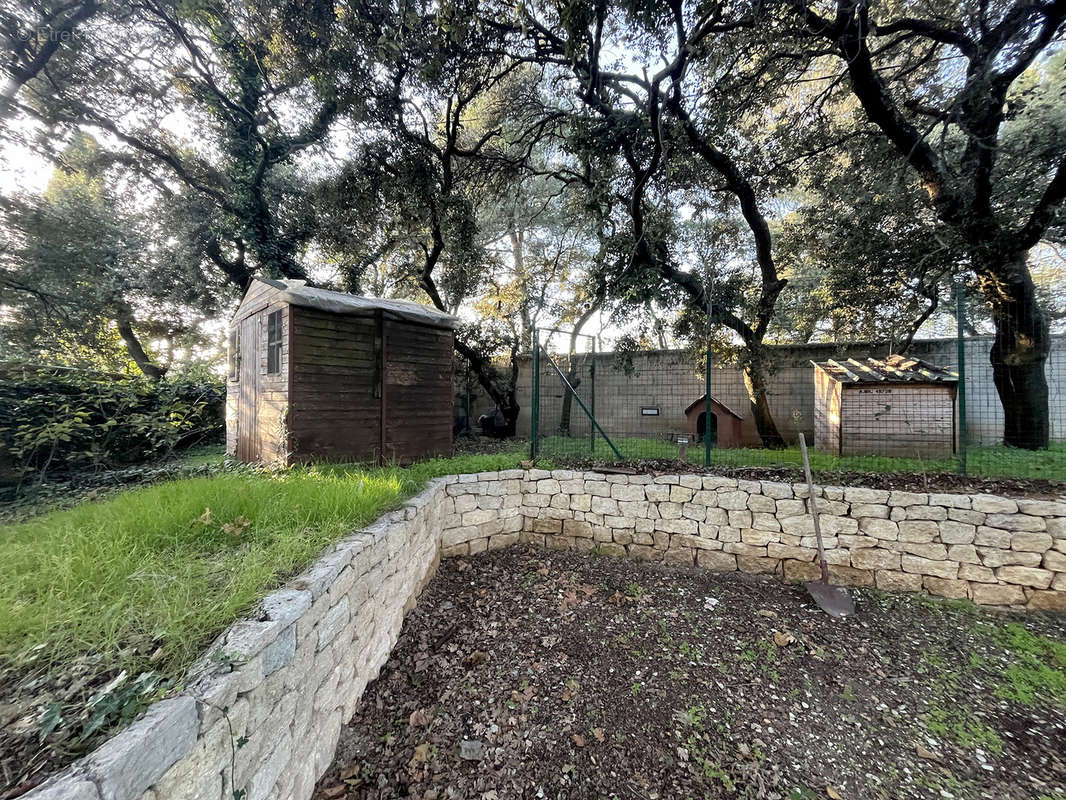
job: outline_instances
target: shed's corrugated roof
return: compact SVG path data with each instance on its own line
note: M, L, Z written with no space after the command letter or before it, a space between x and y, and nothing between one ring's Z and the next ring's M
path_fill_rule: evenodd
M383 310L393 316L404 320L454 329L457 323L456 318L431 307L409 301L368 297L306 286L302 280L277 280L256 275L256 279L282 291L280 299L291 304L341 314L354 314L377 310Z
M901 383L928 383L932 382L950 384L958 383L957 373L922 360L899 355L891 355L882 360L868 358L863 361L852 358L842 361L829 360L822 362L810 362L817 368L822 370L838 382L852 384Z

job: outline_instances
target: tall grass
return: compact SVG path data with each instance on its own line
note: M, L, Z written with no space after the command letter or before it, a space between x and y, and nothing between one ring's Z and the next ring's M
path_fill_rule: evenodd
M326 546L418 491L427 479L443 474L517 467L521 455L514 453L433 460L407 469L340 465L276 473L236 474L178 480L120 494L110 499L44 515L21 524L0 527L0 658L17 663L31 654L59 659L95 653L103 663L132 670L151 668L168 677L180 676L207 643L269 591L310 563Z

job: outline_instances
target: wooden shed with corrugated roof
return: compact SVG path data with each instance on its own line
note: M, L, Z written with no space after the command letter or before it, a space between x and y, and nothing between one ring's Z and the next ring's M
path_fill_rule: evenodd
M292 463L315 460L405 463L427 456L451 455L453 444L453 363L455 318L417 303L366 297L309 287L303 281L277 280L255 276L231 321L227 391L227 452L245 462Z
M949 370L918 359L896 354L883 359L875 359L814 362L815 414L815 448L822 452L841 456L878 455L906 457L926 457L949 456L955 452L957 444L956 399L958 376Z

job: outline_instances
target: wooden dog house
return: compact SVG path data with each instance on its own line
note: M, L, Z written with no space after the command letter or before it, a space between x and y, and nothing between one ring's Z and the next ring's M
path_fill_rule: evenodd
M876 359L814 362L815 414L815 449L835 455L884 455L906 457L950 456L956 450L956 397L958 377L956 373L920 360L899 355L891 355L881 361Z
M319 459L338 461L410 462L421 457L451 454L453 443L453 358L455 318L413 302L372 298L308 287L301 281L284 281L258 277L252 280L231 322L227 390L227 452L245 462L291 463Z
M711 395L711 410L709 431L714 448L735 448L743 446L741 430L742 417ZM685 411L685 432L695 435L695 442L702 442L705 434L708 430L706 410L706 394L689 404Z

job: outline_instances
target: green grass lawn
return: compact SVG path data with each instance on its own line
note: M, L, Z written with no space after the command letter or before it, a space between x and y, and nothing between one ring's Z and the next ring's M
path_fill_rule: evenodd
M515 452L427 461L406 469L335 465L275 472L242 471L166 482L0 527L0 666L18 666L32 656L35 665L94 653L103 664L131 671L152 670L171 680L180 676L210 641L265 594L308 565L328 545L419 491L430 477L453 473L515 468L525 453Z
M1066 443L1054 443L1049 450L1033 452L1000 446L971 447L968 451L968 475L1028 478L1039 478L1066 481ZM925 459L882 456L838 457L817 452L810 449L811 471L910 472L920 473L943 472L958 472L958 458ZM747 448L729 449L711 449L711 464L734 467L803 467L798 446L781 450ZM554 436L541 439L538 453L546 457L578 457L617 462L617 457L602 437L597 436L593 453L588 438ZM611 438L625 459L677 459L678 445L659 439L629 437ZM704 460L704 446L700 443L688 446L687 461L702 465Z

